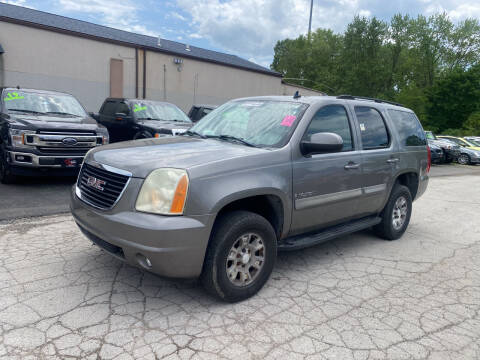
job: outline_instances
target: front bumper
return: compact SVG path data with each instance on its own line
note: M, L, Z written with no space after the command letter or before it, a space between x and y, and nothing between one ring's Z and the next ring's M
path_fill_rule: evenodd
M83 161L84 156L64 156L60 155L50 156L45 156L37 155L32 153L13 151L7 151L7 157L9 160L9 164L13 166L18 166L32 168L79 168Z
M133 266L139 267L165 277L184 278L192 278L197 277L201 274L204 258L214 219L213 215L195 216L163 216L138 212L127 207L126 203L132 196L128 192L132 187L126 191L114 209L107 211L98 210L86 204L75 195L75 185L71 194L71 212L77 224L85 235L93 242L115 257Z

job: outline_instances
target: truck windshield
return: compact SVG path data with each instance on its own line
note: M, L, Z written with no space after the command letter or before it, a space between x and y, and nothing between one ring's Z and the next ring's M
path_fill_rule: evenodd
M243 100L229 102L212 111L203 118L195 125L190 130L187 134L220 139L225 141L237 139L245 144L262 147L280 147L286 144L291 133L308 105L302 103L285 101L259 100Z
M132 101L131 104L134 114L137 120L148 120L173 121L186 122L191 123L191 121L186 114L173 104L163 103L158 103L147 101L144 102L140 101Z
M7 90L3 92L2 102L7 112L29 113L39 115L46 115L60 118L65 117L85 117L87 115L84 109L80 104L73 96L66 94L53 94L37 92L14 90ZM60 121L62 120L56 119L54 121Z

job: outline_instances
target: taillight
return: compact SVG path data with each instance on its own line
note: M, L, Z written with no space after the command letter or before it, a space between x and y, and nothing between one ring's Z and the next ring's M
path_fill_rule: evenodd
M427 165L426 173L428 174L430 170L431 166L431 150L429 146L427 145L428 162Z

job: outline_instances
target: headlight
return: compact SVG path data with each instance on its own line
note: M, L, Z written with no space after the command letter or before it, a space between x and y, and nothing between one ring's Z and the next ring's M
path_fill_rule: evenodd
M136 210L144 212L166 215L179 215L183 214L189 183L188 176L185 170L170 168L163 168L155 170L148 175L143 184L136 202Z
M35 134L35 131L24 130L14 129L9 129L9 134L11 141L13 147L18 148L28 148L32 145L28 145L26 137L29 135Z

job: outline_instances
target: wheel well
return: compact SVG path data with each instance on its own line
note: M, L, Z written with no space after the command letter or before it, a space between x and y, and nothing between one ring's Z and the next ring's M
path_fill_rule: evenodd
M397 179L396 182L400 183L402 185L406 186L409 190L411 194L413 200L415 199L418 189L419 181L418 176L419 175L413 172L408 172L410 173L405 173L400 175Z
M266 219L270 222L279 240L283 230L284 216L284 211L282 201L278 196L272 195L260 195L245 198L234 201L224 206L217 215L216 221L224 214L231 211L240 210L250 211L264 217Z

